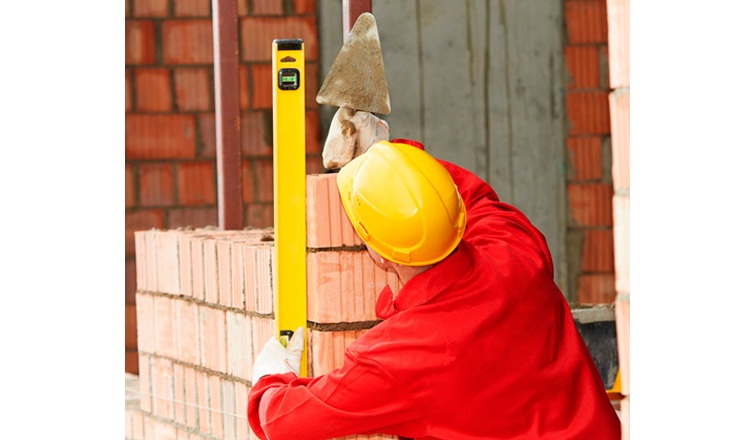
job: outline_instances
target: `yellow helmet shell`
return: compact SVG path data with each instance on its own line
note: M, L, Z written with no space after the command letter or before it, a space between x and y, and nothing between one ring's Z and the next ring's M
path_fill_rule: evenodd
M368 151L341 168L337 177L337 182L344 207L355 229L364 242L382 256L392 262L409 266L421 266L437 263L449 255L459 243L464 233L466 222L466 208L448 171L429 154L410 145L381 141L370 147Z

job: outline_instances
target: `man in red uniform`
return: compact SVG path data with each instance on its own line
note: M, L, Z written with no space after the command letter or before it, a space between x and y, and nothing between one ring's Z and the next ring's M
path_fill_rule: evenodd
M378 266L396 271L404 285L395 297L386 285L377 302L377 315L384 320L350 345L341 368L314 379L297 377L303 330L299 329L288 351L272 340L257 359L248 406L248 419L253 430L260 439L325 439L353 434L387 434L416 439L620 439L620 423L610 403L595 366L575 326L566 301L553 281L553 265L544 237L519 210L501 202L490 186L468 171L429 156L417 142L405 140L378 143L341 169L337 179L340 193L349 218ZM276 366L267 360L276 356Z

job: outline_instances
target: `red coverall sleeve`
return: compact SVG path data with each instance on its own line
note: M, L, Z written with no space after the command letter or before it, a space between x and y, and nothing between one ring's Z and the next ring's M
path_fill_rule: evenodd
M405 397L403 387L397 384L391 375L375 361L347 351L344 366L318 378L299 378L293 373L264 376L250 391L248 406L248 418L251 428L260 439L281 440L286 439L303 440L326 439L353 434L389 433L397 428L401 430L418 416L410 405L411 399Z

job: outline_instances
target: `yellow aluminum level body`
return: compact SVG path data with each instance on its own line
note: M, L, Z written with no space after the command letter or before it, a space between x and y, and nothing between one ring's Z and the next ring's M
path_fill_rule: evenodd
M305 183L306 176L305 137L304 43L300 40L273 40L273 140L275 253L274 258L274 278L276 334L284 346L292 333L299 327L307 328L306 284L306 220ZM307 377L307 348L305 343L301 366L300 377Z

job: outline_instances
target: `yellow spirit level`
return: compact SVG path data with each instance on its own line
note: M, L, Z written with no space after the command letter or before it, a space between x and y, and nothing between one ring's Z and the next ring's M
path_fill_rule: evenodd
M304 44L301 39L278 39L273 41L273 140L275 253L274 262L275 321L277 334L281 343L285 346L294 331L301 326L306 329L307 325L306 290L306 220L305 183L306 168L305 151L305 129ZM304 378L307 374L307 348L302 355L300 376Z

